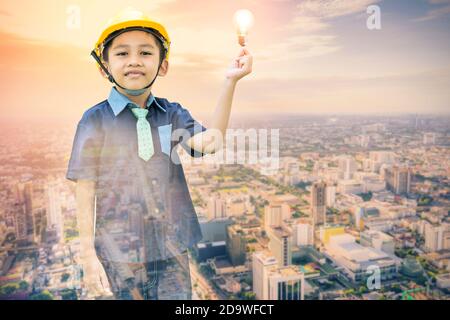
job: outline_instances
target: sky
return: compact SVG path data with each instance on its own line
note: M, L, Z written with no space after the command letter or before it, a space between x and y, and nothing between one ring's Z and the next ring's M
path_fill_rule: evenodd
M79 119L85 110L107 98L111 84L101 76L89 54L109 18L125 7L130 6L143 11L166 26L172 41L169 74L158 79L152 89L153 94L181 104L196 116L207 119L214 111L224 79L225 70L239 50L233 16L236 10L244 8L251 10L256 20L248 35L248 48L254 57L253 73L238 82L231 116L275 113L350 114L373 113L381 114L400 113L450 113L450 0L205 0L99 1L77 0L22 0L18 1L0 0L0 87L1 93L0 120L24 118L40 119L46 118ZM381 29L371 30L366 26L374 11L367 12L367 7L376 5L380 10Z

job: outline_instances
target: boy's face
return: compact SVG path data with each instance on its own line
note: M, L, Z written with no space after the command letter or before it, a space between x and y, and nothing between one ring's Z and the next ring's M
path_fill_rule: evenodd
M135 30L133 31L125 32L114 38L107 54L108 56L105 62L109 71L117 82L128 89L134 90L141 89L149 84L155 78L158 68L160 60L160 50L156 38L152 35L144 31ZM164 59L158 74L164 77L168 70L168 61Z

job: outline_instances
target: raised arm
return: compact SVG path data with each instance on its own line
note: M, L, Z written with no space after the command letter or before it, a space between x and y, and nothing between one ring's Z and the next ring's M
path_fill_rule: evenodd
M252 56L244 46L240 52L237 58L235 58L226 73L226 77L212 121L207 130L199 133L190 138L186 143L189 147L197 151L205 154L209 153L213 153L217 151L222 147L228 125L231 109L233 97L237 81L252 72Z

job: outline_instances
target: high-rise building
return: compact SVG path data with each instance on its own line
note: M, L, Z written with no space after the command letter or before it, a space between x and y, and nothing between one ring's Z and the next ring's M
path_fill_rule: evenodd
M268 294L269 292L268 300L304 300L304 293L305 285L304 274L297 269L299 268L292 266L288 266L286 267L282 267L274 270L270 270L268 274L269 287Z
M227 226L232 224L232 220L226 218L223 219L219 219L207 220L201 219L199 220L201 231L203 236L202 238L202 242L209 242L226 241L227 233Z
M435 138L436 136L434 132L426 132L428 133L424 133L423 138L423 144L426 145L431 145L435 144Z
M33 185L31 181L28 181L24 183L19 183L15 186L14 190L15 202L15 206L17 210L16 219L15 217L16 225L16 238L22 240L26 240L30 241L35 242L39 241L40 236L38 232L40 228L36 225L41 221L40 217L36 217L35 214L39 213L34 211L33 204Z
M331 207L332 207L335 205L336 191L336 185L328 184L327 183L326 192L326 206Z
M292 240L292 234L288 230L283 227L272 227L267 229L267 233L269 238L269 248L277 260L280 266L287 266L291 264L292 260L292 250L291 246Z
M63 225L63 218L61 208L61 203L57 185L55 182L50 182L47 187L47 230L51 230L55 231L57 237L61 242L64 240Z
M314 225L322 224L326 222L326 188L327 186L325 182L317 182L312 185L311 192L311 209Z
M424 234L425 242L424 246L428 251L433 252L446 249L445 246L446 244L444 240L447 241L448 233L450 229L448 224L434 225L428 222L425 223Z
M207 209L207 214L209 219L216 219L225 218L227 217L226 210L226 205L225 200L217 196L212 196L208 202Z
M226 242L227 250L231 263L235 266L244 264L246 260L246 247L247 243L245 235L240 225L236 224L227 226L227 238Z
M253 291L255 294L257 299L262 300L267 300L269 296L269 284L268 279L269 271L278 268L278 263L276 259L273 255L266 251L253 253L252 259L253 287Z
M344 180L348 180L353 178L353 173L357 171L357 164L355 160L352 157L348 156L341 156L339 159L339 168L341 172L341 174Z
M389 165L394 163L395 161L395 153L390 151L371 151L369 154L369 158L370 162L368 165L368 169L372 172L377 172L377 174L382 166L383 165Z
M410 193L411 177L411 168L405 167L393 166L392 168L388 168L385 173L385 179L387 184L387 188L396 194L400 195L401 194L406 194Z
M14 206L14 212L15 210L14 219L15 232L16 240L21 241L25 241L28 239L27 226L27 222L26 224L27 219L23 205L20 203L16 203Z
M264 226L266 229L270 227L280 227L283 225L283 221L290 218L291 214L290 210L290 206L286 203L272 203L265 206L264 211Z
M447 226L446 230L443 234L443 249L446 250L450 250L450 227Z
M34 224L35 226L33 211L33 186L31 181L27 181L23 186L23 194L25 213L27 217L27 231L28 235L34 238Z
M304 289L305 287L304 274L298 270L298 268L293 266L279 267L275 258L268 252L264 251L262 252L255 252L252 257L253 285L253 290L258 300L304 300Z
M363 230L363 221L362 219L364 215L364 208L362 207L356 207L354 210L354 224L356 229L359 230Z
M296 246L307 246L312 245L314 244L314 240L313 227L311 224L307 223L300 223L293 226L293 241Z

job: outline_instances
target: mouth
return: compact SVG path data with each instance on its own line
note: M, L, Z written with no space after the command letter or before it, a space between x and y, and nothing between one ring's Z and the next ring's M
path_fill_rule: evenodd
M130 72L126 72L125 75L127 77L137 77L144 76L145 74L145 73L138 71L128 71Z

